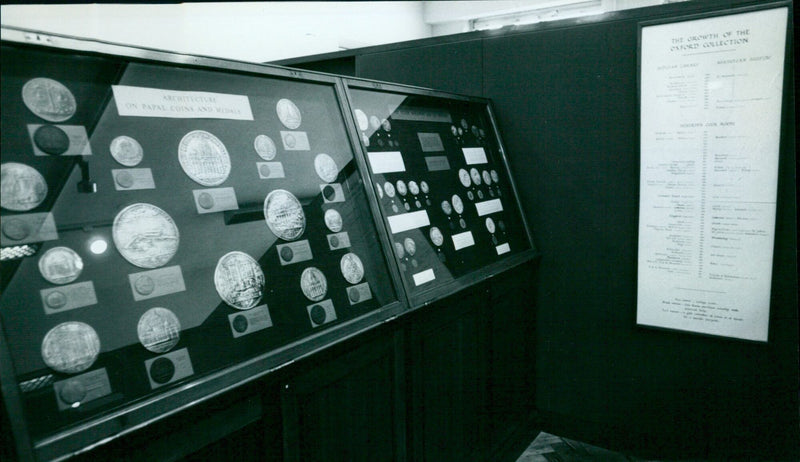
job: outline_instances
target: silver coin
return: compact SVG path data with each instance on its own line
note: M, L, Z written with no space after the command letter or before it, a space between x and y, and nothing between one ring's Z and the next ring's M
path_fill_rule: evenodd
M422 192L426 194L429 193L429 186L427 182L423 180L423 181L420 182L420 188Z
M143 149L138 141L131 137L122 135L114 138L110 144L109 150L113 158L119 163L124 166L133 167L139 164L143 158Z
M458 134L458 130L456 126L455 125L451 125L450 129L453 136L457 136Z
M141 344L149 351L160 354L165 353L172 349L179 342L180 336L181 326L177 317L171 310L160 307L154 307L145 312L140 318L138 322L137 329L138 338Z
M359 109L354 109L354 115L357 122L358 126L361 131L366 131L369 127L369 122L367 116L363 111Z
M463 135L463 129L459 127L457 130L458 130L458 134L459 136Z
M445 200L446 201L442 201L441 206L442 211L447 215L450 215L452 212L452 208L449 202Z
M398 193L402 196L404 196L407 194L408 190L406 186L406 183L402 180L398 180L396 183L396 189Z
M481 175L477 168L471 168L470 170L470 174L472 181L476 186L481 184Z
M409 256L413 256L415 254L416 250L416 244L415 242L412 238L408 237L404 239L403 246L406 252Z
M486 170L483 170L482 172L482 176L483 180L486 185L491 185L492 182L490 173Z
M329 209L325 211L324 217L324 221L326 225L330 231L336 233L341 231L343 226L343 221L341 216L337 210L333 209Z
M280 120L283 125L292 130L296 129L301 125L302 117L299 108L291 100L283 98L285 99L280 99L276 105L276 111Z
M373 115L374 116L370 116L369 120L370 126L373 130L377 130L381 126L381 122L379 118L378 117Z
M302 206L298 199L290 192L282 189L278 189L269 193L264 202L264 214L266 222L270 230L279 238L289 241L295 240L303 234L306 224L306 220Z
M263 159L268 161L274 159L277 153L277 149L275 143L269 136L261 134L257 136L254 140L254 148L259 156Z
M454 209L457 214L462 214L464 209L463 203L461 199L458 195L453 195L451 199L452 204Z
M485 221L485 225L488 231L492 234L494 234L496 229L495 224L492 218L491 217L487 217Z
M365 134L362 133L362 141L365 147L366 146L370 146L370 144L369 137Z
M465 187L469 187L471 184L471 180L469 172L468 172L464 169L459 169L458 173L461 184Z
M340 261L340 269L345 279L351 284L357 284L363 279L364 273L364 267L362 261L356 254L351 252L343 255Z
M466 120L462 118L460 122L461 127L465 130L468 129L469 126L467 121Z
M217 292L225 302L236 309L245 310L255 307L262 298L265 282L265 277L259 264L250 256L242 252L232 251L221 257L217 263L214 275L214 281Z
M409 192L413 195L415 195L419 194L420 190L418 184L414 181L413 180L408 183L408 188Z
M375 184L377 192L378 192L379 199L382 199L384 194L383 188L381 187L379 183L376 182Z
M25 164L10 162L0 165L0 206L13 211L27 211L38 207L46 198L48 191L47 183L42 175L35 169Z
M314 163L315 171L322 180L328 183L334 182L338 175L339 170L333 158L327 154L321 153L315 157Z
M67 120L75 114L77 106L74 96L69 89L59 82L48 78L34 78L25 83L22 89L22 96L24 104L35 114L43 119L52 122L62 122Z
M482 128L479 129L479 134L481 138L485 138L486 134L484 129Z
M440 228L433 226L435 227L431 227L429 233L431 240L437 247L442 245L444 240L443 235L439 229Z
M50 249L41 256L38 262L38 266L41 274L47 281L56 284L67 284L77 279L81 274L83 267L83 262L80 256L73 250L67 247L55 247Z
M301 289L304 295L311 301L319 301L323 299L327 292L327 281L325 275L318 269L314 267L310 267L305 269L301 275Z
M388 197L393 198L395 195L395 190L394 185L388 181L384 183L384 189Z
M164 265L174 256L178 249L180 240L179 230L171 217L164 211L158 207L147 203L136 203L125 208L117 214L113 222L112 231L113 238L116 248L127 261L136 266L144 268L156 268Z
M204 186L216 186L222 184L227 178L231 170L231 162L227 149L219 139L211 133L201 130L196 130L186 134L181 140L179 146L179 161L184 172L194 181Z
M499 176L497 171L493 169L492 169L490 173L492 180L496 183L500 182L499 181Z
M59 372L72 374L84 371L92 365L99 355L101 344L96 332L90 325L81 322L72 321L62 323L52 328L45 336L42 342L41 350L42 358L47 366Z
M383 129L387 132L391 131L391 124L387 119L383 119L381 122L381 125Z
M401 259L404 258L405 254L405 250L403 246L404 245L399 242L396 241L393 243L397 257L397 258Z

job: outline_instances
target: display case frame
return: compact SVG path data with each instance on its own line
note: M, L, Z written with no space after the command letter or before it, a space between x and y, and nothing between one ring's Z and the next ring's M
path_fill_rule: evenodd
M5 329L0 320L0 380L18 457L22 460L60 460L88 450L245 384L261 378L298 360L395 318L406 310L407 302L396 268L391 262L390 245L383 228L371 188L364 188L367 194L368 226L373 227L381 251L379 256L389 273L391 301L371 311L330 328L302 337L279 348L264 352L246 360L195 378L162 392L123 404L120 408L105 412L44 436L33 436L27 423ZM326 86L334 92L345 125L344 130L360 178L365 178L365 166L359 153L360 145L351 135L354 129L346 99L346 92L338 76L207 57L193 56L13 28L2 27L2 44L22 49L43 50L78 54L84 56L111 57L137 63L153 64L199 70L218 71Z
M520 203L518 190L511 172L495 114L489 99L434 90L427 88L351 77L343 78L343 85L347 93L351 121L350 126L355 130L350 137L358 140L365 178L371 178L372 171L369 156L369 147L359 132L355 112L358 106L354 100L353 92L361 90L400 95L408 97L436 98L445 101L480 105L490 125L487 129L491 130L489 137L492 142L496 143L496 154L489 152L489 157L495 157L499 162L503 181L508 182L508 188L511 193L511 213L516 214L519 219L518 223L523 227L524 243L527 248L458 276L451 280L418 290L414 287L412 279L400 277L401 282L412 309L420 308L531 260L540 255L536 248L531 230ZM392 234L392 226L389 220L388 212L381 207L377 207L390 241ZM375 181L370 181L371 186L366 188L376 203L380 203L380 195ZM399 267L396 272L403 273Z

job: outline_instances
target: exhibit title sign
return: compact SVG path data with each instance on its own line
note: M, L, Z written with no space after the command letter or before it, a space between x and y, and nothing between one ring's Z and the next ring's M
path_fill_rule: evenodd
M725 16L646 26L641 28L641 141L637 324L767 342L774 241L785 46L788 8L779 8Z

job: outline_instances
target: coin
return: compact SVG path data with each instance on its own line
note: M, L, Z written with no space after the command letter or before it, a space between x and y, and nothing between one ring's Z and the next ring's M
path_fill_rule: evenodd
M265 281L265 277L259 264L250 256L242 252L232 251L221 257L217 263L214 275L214 281L217 292L225 302L236 309L245 310L255 307L262 298Z
M429 186L427 182L423 180L423 181L420 182L420 188L423 193L428 194L429 192Z
M376 182L375 184L377 192L378 192L379 199L382 199L384 194L384 192L379 183Z
M465 187L469 187L471 183L470 174L464 169L459 169L458 173L461 184Z
M119 163L124 166L133 167L139 164L143 158L143 149L138 141L131 137L122 135L114 138L110 144L109 150L113 158Z
M144 268L156 268L164 265L174 256L178 249L180 238L179 231L174 221L165 211L153 205L145 203L136 203L125 208L117 214L113 222L112 233L115 246L122 256L133 265Z
M115 181L119 187L127 189L134 185L134 182L133 176L129 172L125 171L120 171L115 177Z
M306 224L306 220L302 206L299 201L291 192L280 189L276 189L268 194L264 202L264 214L266 222L270 230L278 237L288 241L295 240L303 234Z
M361 131L366 131L369 127L369 122L367 116L363 111L359 109L354 109L354 115L357 122L358 126Z
M498 223L498 225L501 231L505 231L506 227L504 222L503 220L499 220Z
M474 201L474 195L472 191L470 190L471 191L467 191L467 196L470 201Z
M480 173L476 168L472 168L471 170L470 168L470 174L472 181L476 186L481 184L481 177Z
M318 269L314 267L310 267L305 269L301 275L301 281L300 283L303 294L312 301L319 301L323 299L327 292L327 280L323 273Z
M70 380L64 383L59 392L59 397L66 403L71 405L72 404L81 401L86 395L87 391L83 383L78 380Z
M137 332L139 340L144 347L148 350L155 353L165 353L173 348L179 342L181 326L177 317L171 310L160 307L154 307L145 312L139 319L137 327Z
M458 134L458 130L456 126L455 125L451 125L450 129L453 136L457 136Z
M387 132L391 131L392 127L391 128L391 124L387 119L383 119L381 122L381 125L383 129Z
M322 191L324 197L329 201L334 201L334 200L336 196L336 191L332 186L328 185L325 185Z
M40 258L38 262L38 266L41 274L47 281L56 284L64 284L69 283L77 279L81 274L83 267L83 263L81 257L73 250L67 247L54 247L45 252Z
M408 188L409 192L413 195L415 195L419 194L420 190L418 184L414 181L413 180L408 183Z
M485 225L488 231L492 234L494 234L496 229L495 224L492 218L491 217L487 217L485 221Z
M327 314L324 308L319 305L314 305L310 310L309 314L311 319L314 324L320 325L324 323L327 317Z
M462 214L464 209L463 203L461 199L458 195L453 195L451 199L452 204L454 209L457 214Z
M482 172L482 176L483 180L486 185L491 185L491 181L492 182L490 173L486 170L483 170Z
M213 196L207 192L203 192L198 195L197 200L200 207L207 210L212 208L215 203Z
M67 297L63 292L55 290L49 293L46 297L45 302L47 306L53 309L59 309L65 306L67 302Z
M291 130L295 130L301 125L302 117L300 111L293 101L284 98L279 100L276 106L276 110L279 118L282 124Z
M433 226L435 227L431 227L429 233L431 240L437 247L442 245L444 240L443 235L439 229L440 228Z
M484 195L482 191L480 190L478 190L477 193L478 199L481 200L484 198Z
M283 261L289 262L293 259L294 253L294 252L291 247L287 246L284 247L279 251L280 256Z
M186 174L194 181L204 186L216 186L222 184L227 178L231 170L231 161L227 150L221 141L211 133L199 129L186 134L180 141L178 153L180 165Z
M500 182L499 181L499 176L497 171L493 169L492 169L490 173L492 180L496 183Z
M35 130L33 137L34 144L44 153L56 156L62 154L68 150L70 145L70 141L68 135L59 127L51 125L42 125Z
M350 299L353 303L357 303L360 299L361 297L359 291L356 287L351 287L348 291L348 295Z
M35 114L43 119L52 122L62 122L67 120L75 114L77 105L74 96L69 89L59 82L48 78L39 77L32 79L25 83L22 89L22 98L25 105Z
M458 130L458 134L459 136L463 135L463 129L459 127L457 130Z
M29 236L31 232L31 228L29 224L22 220L11 217L2 219L2 234L13 240L21 240Z
M238 333L244 333L247 329L249 324L247 318L243 315L239 314L234 317L232 324L234 330Z
M175 365L169 358L161 357L153 361L150 366L149 374L151 379L158 384L164 384L169 382L175 374Z
M356 284L360 282L364 275L364 267L362 262L356 254L351 252L343 255L340 261L340 269L345 279L351 284Z
M447 215L450 215L452 212L452 208L450 204L447 200L443 201L442 200L441 207L442 211Z
M256 137L254 141L254 148L259 156L263 159L268 161L274 159L277 153L276 146L274 142L269 136L261 134Z
M86 370L94 363L100 351L100 341L94 329L87 324L75 321L62 323L50 329L43 339L41 349L42 358L47 366L59 372L74 374Z
M462 218L459 219L459 224L462 229L466 229L467 225L466 226L466 221Z
M393 185L389 182L388 181L384 183L384 189L388 197L393 198L395 195L395 189Z
M477 139L480 135L480 133L477 126L473 125L470 128L471 131L474 137L475 136Z
M142 295L150 295L154 291L155 287L155 282L151 277L147 276L139 276L134 283L134 288L136 292Z
M340 232L343 226L342 218L338 211L334 209L329 209L325 211L324 217L324 221L326 225L330 231L335 233Z
M322 180L328 183L334 182L338 175L338 167L332 157L324 153L320 153L315 157L314 166L317 174Z
M468 129L469 126L467 121L466 120L462 118L460 122L461 127L465 130Z
M398 180L396 183L396 189L398 193L402 196L406 195L408 191L406 185L406 183L402 180Z
M370 144L369 137L365 134L362 133L362 141L365 147L366 146L370 146Z
M44 177L35 169L25 164L9 162L0 165L0 206L13 211L27 211L35 208L41 204L47 196L48 190Z
M403 245L406 252L409 256L413 256L415 254L416 250L416 244L414 240L409 237L408 237L404 239Z
M485 138L486 134L483 128L480 128L479 131L479 135L481 138Z
M397 258L402 259L405 255L405 250L403 246L400 242L395 241L393 244L396 252Z
M374 116L370 116L369 121L370 125L372 129L376 130L381 126L381 122L379 118L373 115Z

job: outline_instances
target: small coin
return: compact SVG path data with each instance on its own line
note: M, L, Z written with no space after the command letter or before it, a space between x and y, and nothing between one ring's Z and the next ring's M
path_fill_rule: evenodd
M404 208L406 211L410 211L410 205L408 203L404 202L403 204Z
M59 127L51 125L42 125L35 130L33 137L34 144L44 153L55 156L60 155L67 151L70 145L70 141L68 135Z
M319 325L324 323L327 317L325 309L319 305L314 305L310 311L310 317L313 323Z
M65 306L67 302L67 296L62 292L58 291L54 291L49 293L46 297L45 302L47 306L53 309L59 309Z
M239 333L244 333L247 329L249 324L247 318L243 315L239 314L233 318L232 326L235 331Z
M277 149L275 143L269 136L261 134L256 137L254 141L254 148L259 156L263 159L268 161L274 159L277 153Z
M359 290L354 287L351 287L348 291L348 295L350 299L353 303L355 303L359 301L361 297L360 296Z
M505 231L506 230L506 226L503 220L499 220L498 222L498 226L501 231Z
M484 195L482 191L480 190L478 190L477 193L478 199L481 200L484 198Z
M462 229L466 229L467 225L465 220L462 218L459 219L459 224Z
M327 154L321 153L316 156L314 161L315 171L322 180L328 183L334 182L338 175L339 170L333 158Z
M363 111L359 109L354 109L354 115L357 122L358 126L361 131L366 131L369 127L369 123L367 115Z
M293 251L290 247L286 246L280 250L280 255L283 261L288 262L292 261L294 252Z
M388 181L384 183L384 189L388 197L393 198L395 195L395 190L394 186L390 181L389 183Z
M391 124L387 119L383 119L381 122L381 127L387 132L391 131L392 127L391 128Z
M457 195L453 195L451 198L451 203L452 201L453 208L458 215L462 214L464 210L464 206L462 201L460 197Z
M415 254L416 250L416 244L415 242L412 238L408 237L404 239L403 246L406 252L409 256L413 256Z
M421 191L425 194L428 194L429 192L429 186L427 182L423 180L423 181L420 182L420 187Z
M420 191L420 189L418 185L415 181L411 180L413 181L409 181L408 186L408 191L413 195L418 195Z
M303 294L311 301L319 301L323 299L327 292L327 280L323 273L318 269L314 267L310 267L305 269L301 275L301 281L300 283Z
M484 129L482 128L480 128L479 131L479 135L481 138L485 138L486 134Z
M122 188L126 189L131 187L134 183L134 178L128 171L122 171L117 173L115 177L115 182Z
M59 392L59 396L62 401L70 405L81 401L86 395L87 391L83 383L78 380L70 380L64 383Z
M271 170L268 164L262 164L257 168L259 168L259 172L262 177L267 178L270 176Z
M175 365L169 358L161 357L153 361L150 366L149 376L156 384L164 384L169 382L175 374Z
M495 236L497 235L493 235L491 236L493 244L497 245L498 241L497 237Z
M356 284L360 282L364 275L364 267L362 261L356 254L351 252L343 255L340 261L340 269L345 279L351 284Z
M399 210L398 206L396 204L392 204L392 206L391 207L394 213L397 213Z
M2 222L2 233L11 240L21 240L29 236L31 231L30 225L26 222L22 220L14 218L4 218Z
M139 276L134 283L134 288L136 292L142 295L149 295L154 292L155 286L155 282L151 277L147 276Z
M222 300L236 309L245 310L255 307L262 298L265 282L265 276L259 264L251 257L245 253L237 251L232 251L220 258L216 266L214 276L215 287Z
M37 170L25 164L10 162L0 165L0 206L13 211L27 211L35 208L41 204L47 196L48 188L44 178Z
M52 79L39 77L40 78L34 78L25 83L22 89L22 96L24 104L35 114L43 119L52 122L62 122L67 120L75 114L77 106L74 96L69 89L59 82Z
M337 233L341 231L343 227L343 223L342 218L340 214L337 210L333 209L329 209L325 211L324 217L324 221L326 225L331 232Z
M340 243L339 239L337 236L333 235L334 236L330 236L329 241L330 246L333 248L338 248Z
M447 215L450 215L452 212L452 208L450 203L446 200L441 202L441 207L442 211Z
M485 221L485 225L488 231L492 234L494 234L496 229L495 223L491 217L487 217Z
M467 196L470 201L474 201L474 194L471 190L467 192Z
M417 208L421 208L421 202L418 200L416 200L415 203L415 205Z
M497 171L493 169L492 169L490 173L490 175L492 179L495 183L498 183L499 181L499 176Z
M323 189L322 193L323 193L324 197L329 201L333 201L334 200L336 196L336 192L334 188L330 185L326 185Z
M154 205L143 203L137 203L129 206L120 211L115 218L112 227L113 240L117 249L123 257L133 265L144 268L156 268L164 265L174 256L178 249L180 238L179 232L175 223L167 213Z
M457 130L458 130L458 135L461 136L463 135L463 129L459 127Z
M469 187L471 184L471 180L469 172L468 172L464 169L459 169L458 173L461 184L465 187Z
M470 175L473 183L477 186L481 184L481 177L480 172L476 169L478 168L471 168L470 171Z
M61 246L52 248L45 252L40 258L38 262L38 266L41 274L47 281L56 284L67 284L77 279L81 274L83 267L83 262L80 256L70 248Z
M140 343L148 350L155 353L165 353L173 348L179 342L181 326L177 317L171 310L160 307L154 307L145 312L140 318L137 327L137 332Z
M231 161L227 150L223 143L214 135L202 130L196 130L186 134L180 141L178 154L180 164L185 173L194 181L204 186L216 186L222 184L229 176L231 169Z
M87 324L75 321L61 323L49 330L43 339L41 350L43 360L47 366L59 372L74 374L88 369L98 357L100 350L100 340L93 328Z
M283 140L285 144L288 148L293 149L297 145L297 141L295 136L293 134L289 133L285 133L283 136Z
M369 138L366 134L362 134L362 141L365 147L366 146L370 146L370 142Z
M460 122L461 128L465 129L464 130L468 129L469 126L467 121L466 120L462 118Z
M396 183L396 189L398 193L402 196L405 196L408 192L408 190L406 184L403 180L398 180Z
M143 149L138 141L131 137L122 135L114 138L110 144L109 150L113 158L119 163L124 166L133 167L139 164L143 158Z
M480 133L477 126L473 125L470 128L470 129L472 133L476 138L480 136Z
M399 242L396 241L393 243L397 257L397 258L401 259L404 258L405 254L405 250L403 245Z
M492 181L490 173L487 170L483 170L482 172L482 176L483 180L486 185L491 185Z
M203 192L198 195L198 203L200 207L207 210L212 208L215 203L214 199L211 194L207 192Z
M299 201L291 192L282 189L278 189L269 193L264 202L264 214L266 222L270 230L278 237L285 240L290 241L297 239L303 234L306 224L306 220L302 206Z
M443 235L440 230L439 228L434 226L435 227L431 227L429 233L431 240L437 247L442 245L444 240Z
M280 120L283 125L292 130L296 129L301 125L302 117L299 109L294 102L285 98L284 99L280 99L276 105L276 111Z
M373 130L376 130L381 127L381 123L380 119L376 116L372 115L374 116L370 116L369 120L370 126Z
M456 126L455 125L451 125L450 129L453 136L457 136L458 134L458 130Z

